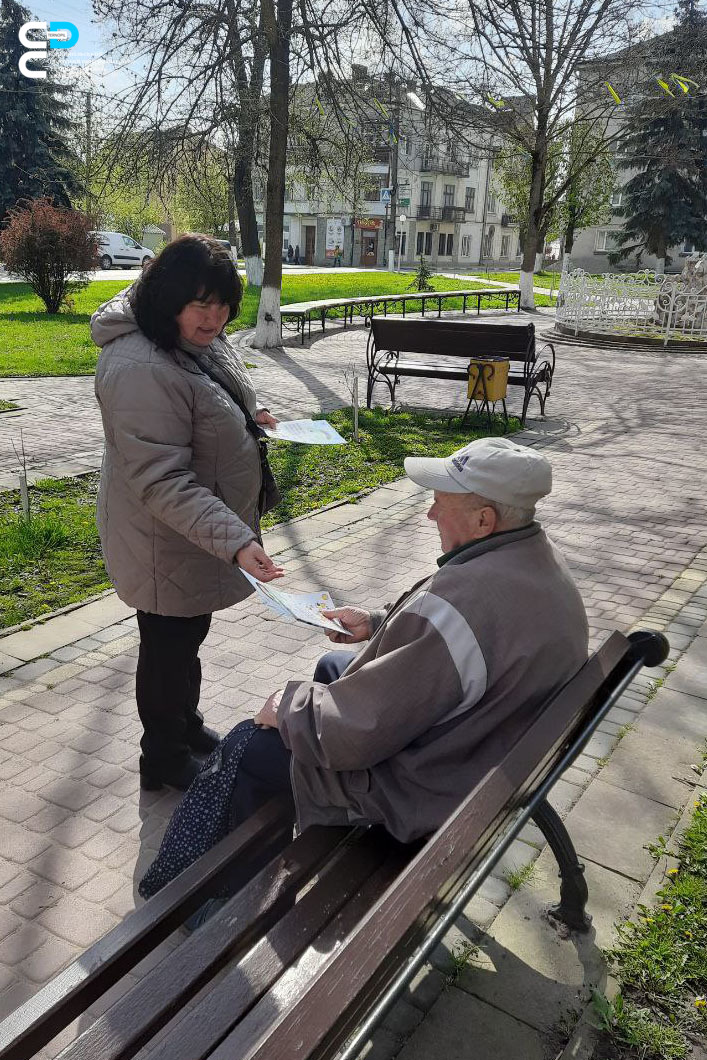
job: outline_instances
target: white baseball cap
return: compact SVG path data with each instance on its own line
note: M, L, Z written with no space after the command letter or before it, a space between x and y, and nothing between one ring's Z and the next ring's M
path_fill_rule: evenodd
M519 508L531 508L552 489L552 469L548 460L536 451L503 438L490 437L476 440L445 458L407 457L404 462L405 472L412 481L428 489L452 493L475 493L489 500Z

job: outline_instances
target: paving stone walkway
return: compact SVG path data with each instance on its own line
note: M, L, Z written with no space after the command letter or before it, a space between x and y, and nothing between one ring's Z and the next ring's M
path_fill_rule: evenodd
M615 918L629 908L649 879L653 867L642 846L666 829L689 796L691 750L705 731L702 696L707 665L707 527L702 515L701 490L707 469L705 360L693 354L624 353L561 345L548 422L533 422L523 440L546 448L554 466L555 490L541 508L541 519L568 558L586 600L594 646L612 629L644 624L669 630L676 667L656 696L649 675L639 679L556 790L552 801L570 816L571 832L588 867L596 934L585 940L560 940L538 913L556 887L554 865L541 853L532 883L511 895L504 873L537 858L537 835L529 828L508 854L445 947L483 931L480 957L449 987L438 966L421 973L412 993L393 1011L371 1044L371 1057L401 1053L408 1060L444 1053L451 1060L467 1056L470 1028L475 1029L476 1057L545 1057L561 1016L573 1020L591 982L604 974L597 954ZM100 600L0 640L0 945L0 1016L9 1012L135 905L137 883L156 850L177 796L139 791L136 760L139 731L132 696L137 640L134 616L110 593ZM430 569L438 552L435 529L424 519L429 497L405 480L382 488L354 505L342 505L271 531L266 547L285 564L292 589L327 586L337 600L373 605L389 599ZM204 707L209 723L224 730L257 710L264 698L290 676L308 674L327 643L315 633L281 622L248 602L217 615L205 647ZM293 345L283 354L248 352L259 388L274 409L308 411L340 403L346 393L342 369L363 357L363 332L332 330L303 351ZM421 383L404 389L407 400L445 405L450 393ZM50 1057L93 1017L89 1012L45 1056ZM604 764L625 724L637 725ZM146 969L140 968L121 987L125 989Z

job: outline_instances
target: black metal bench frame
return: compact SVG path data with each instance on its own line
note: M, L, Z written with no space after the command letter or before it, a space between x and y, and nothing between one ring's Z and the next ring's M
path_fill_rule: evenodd
M312 317L318 318L323 332L329 310L343 309L344 328L353 321L354 312L364 317L366 323L374 317L377 310L387 316L389 307L399 306L404 318L408 302L421 302L420 314L425 317L427 303L437 304L437 318L441 317L442 303L450 299L462 299L462 312L466 314L467 302L476 302L477 316L481 311L481 303L486 299L505 296L505 311L509 310L512 302L516 302L516 309L520 312L520 292L518 288L502 288L437 292L424 292L372 295L338 299L324 299L303 303L299 308L292 308L295 303L281 305L281 320L295 319L296 334L301 334L301 345L305 340L305 326L308 326L308 336L311 340Z
M551 914L577 930L587 930L586 885L570 837L545 797L643 665L657 666L667 657L668 643L659 633L640 633L629 639L615 632L569 683L541 707L525 732L430 840L405 848L379 828L312 828L290 843L212 918L85 1029L61 1054L63 1060L206 1060L326 1060L336 1055L353 1060L374 1026L392 1004L528 820L538 822L558 859L562 879L559 904ZM270 803L77 959L0 1025L0 1060L28 1060L151 952L219 887L233 862L243 865L263 843L286 842L288 826L275 803Z
M491 355L509 357L508 385L523 386L524 396L520 421L524 425L531 397L538 397L541 415L545 415L545 405L550 393L556 362L554 346L549 342L536 351L534 324L492 324L453 320L418 321L384 320L372 320L366 353L367 373L367 408L371 407L375 383L381 379L386 383L393 406L397 385L402 377L430 378L469 381L469 360ZM449 358L434 362L404 356L411 354ZM466 360L466 365L455 364L453 358Z

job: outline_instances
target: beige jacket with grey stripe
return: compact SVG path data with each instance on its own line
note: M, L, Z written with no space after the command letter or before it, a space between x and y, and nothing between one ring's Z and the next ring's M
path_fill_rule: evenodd
M376 632L340 679L331 685L289 682L278 709L278 726L283 739L292 752L292 779L300 824L382 823L398 839L406 842L434 831L511 744L520 738L544 700L571 677L587 658L588 629L582 600L566 566L536 522L523 529L494 535L463 550L402 598L387 613Z

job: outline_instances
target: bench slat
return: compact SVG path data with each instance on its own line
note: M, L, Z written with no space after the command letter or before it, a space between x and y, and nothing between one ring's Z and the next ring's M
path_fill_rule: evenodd
M366 994L372 981L378 989L388 955L399 950L425 912L447 891L449 878L474 864L485 844L491 843L503 821L550 769L551 759L601 704L602 680L623 664L628 671L631 647L626 638L616 632L552 701L495 768L474 789L431 842L426 845L317 976L304 985L299 1003L280 1013L263 1040L246 1053L229 1051L229 1038L225 1039L223 1055L245 1060L291 1060L292 1056L309 1057L330 1055L319 1047L340 1044L351 1029L344 1015ZM268 1004L267 995L259 1004Z
M144 977L107 1012L102 1015L63 1052L61 1060L118 1060L162 1027L176 1010L188 1002L224 965L276 922L287 902L293 900L297 890L313 876L349 834L348 828L312 829L289 845L264 868L208 922L165 958L160 967ZM260 842L272 839L266 832Z
M279 922L250 951L238 964L233 966L201 996L199 1003L176 1022L159 1042L136 1055L136 1060L182 1060L204 1060L241 1018L279 978L285 969L295 961L312 941L317 938L317 950L321 947L320 935L370 877L386 864L385 872L378 874L378 892L368 894L371 902L380 895L410 857L399 844L394 844L381 829L363 834ZM391 846L397 849L391 858Z
M261 841L263 831L274 838L292 826L283 820L280 805L275 800L263 808L240 828L232 832L143 906L136 910L68 966L0 1024L0 1060L24 1060L46 1044L170 935L210 895L222 874L235 859L249 856L253 845Z

